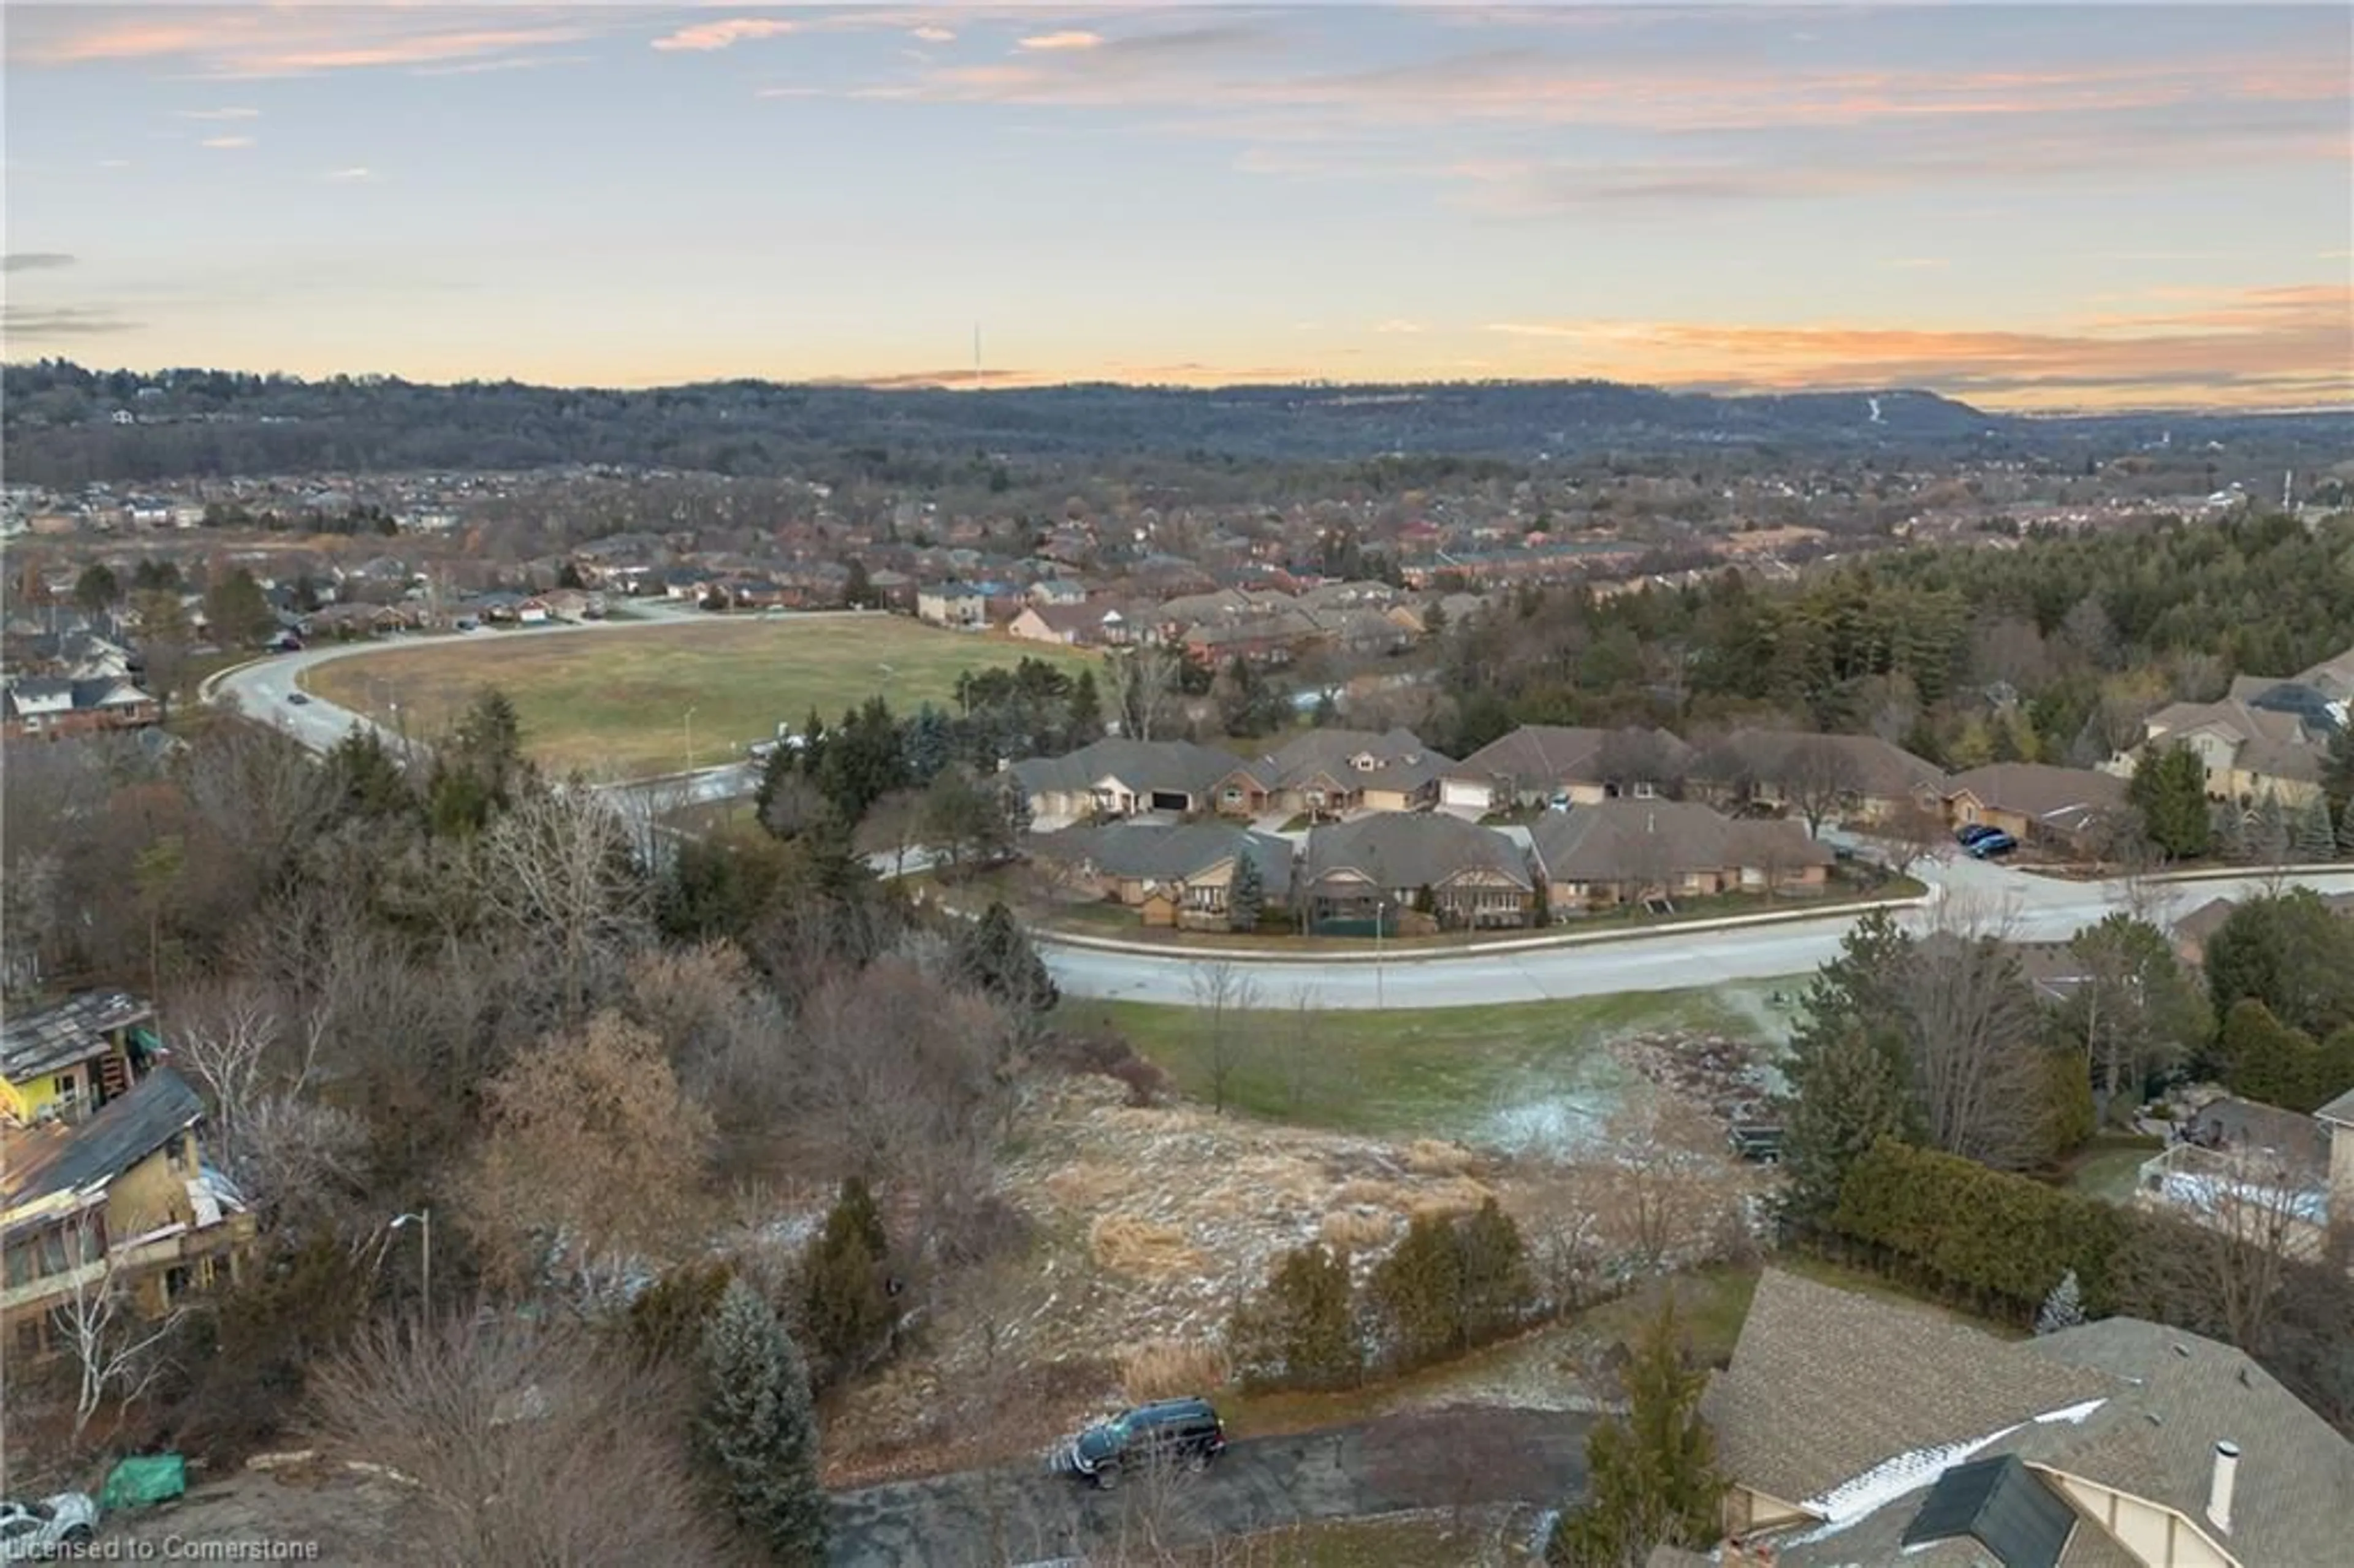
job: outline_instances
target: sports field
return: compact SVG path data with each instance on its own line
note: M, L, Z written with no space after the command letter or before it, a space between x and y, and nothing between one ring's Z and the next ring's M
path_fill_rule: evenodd
M951 706L958 674L1038 656L1079 670L1093 656L1055 647L941 630L899 616L664 623L547 636L486 631L330 660L302 673L298 683L315 694L392 726L395 716L420 736L443 728L482 688L496 684L516 704L529 753L558 772L578 767L598 777L665 774L695 766L742 758L748 743L773 736L780 722L798 729L813 706L829 724L870 695L883 694L896 711L911 711L926 699Z

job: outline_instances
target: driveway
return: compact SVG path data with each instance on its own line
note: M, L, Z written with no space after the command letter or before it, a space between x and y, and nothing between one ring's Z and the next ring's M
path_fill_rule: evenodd
M988 1568L1073 1556L1123 1538L1171 1543L1254 1532L1303 1520L1352 1518L1405 1510L1519 1502L1547 1509L1575 1499L1585 1485L1585 1443L1594 1417L1581 1414L1494 1407L1459 1407L1403 1414L1364 1424L1291 1436L1236 1440L1204 1476L1175 1475L1160 1483L1139 1480L1108 1494L1033 1466L976 1471L863 1489L836 1496L834 1563L839 1568Z
M1819 916L1759 926L1679 932L1672 927L1623 939L1500 952L1474 949L1394 949L1384 959L1327 953L1295 959L1247 960L1234 965L1272 1006L1306 991L1321 1009L1432 1008L1537 1001L1624 992L1697 988L1804 974L1835 956L1856 915L1828 912ZM1962 859L1914 872L1931 885L1933 902L1981 912L2018 940L2063 939L2124 906L2127 889L2118 883L2066 881ZM1034 939L1061 991L1078 997L1190 1006L1198 999L1194 977L1204 959L1189 953L1078 948L1034 932ZM2155 890L2161 924L2216 897L2245 898L2269 891L2272 878L2243 875L2175 884ZM2289 878L2321 892L2354 892L2354 869ZM1899 922L1917 932L1935 917L1933 909L1900 914Z

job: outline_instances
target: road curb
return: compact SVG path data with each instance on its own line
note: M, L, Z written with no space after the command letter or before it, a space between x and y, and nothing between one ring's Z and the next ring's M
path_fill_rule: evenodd
M1862 901L1824 909L1793 910L1610 931L1573 932L1549 937L1507 939L1453 948L1392 946L1379 951L1276 950L1182 947L1136 942L1028 927L1033 941L1044 947L1060 947L1186 961L1285 964L1333 962L1346 964L1399 963L1421 965L1471 961L1499 955L1515 955L1709 933L1852 917L1878 910L1896 911L1925 908L1933 902L1931 894L1907 898Z

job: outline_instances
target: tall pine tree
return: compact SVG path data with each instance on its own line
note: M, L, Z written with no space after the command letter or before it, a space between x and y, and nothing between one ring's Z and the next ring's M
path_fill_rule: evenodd
M822 1568L831 1535L828 1503L819 1480L819 1437L806 1365L772 1306L739 1277L728 1285L702 1341L706 1395L699 1431L706 1452L722 1479L730 1513L738 1524L760 1541L770 1562L792 1568Z
M888 1241L874 1198L864 1181L854 1175L846 1179L818 1237L811 1242L804 1263L805 1325L814 1352L825 1368L830 1383L859 1366L881 1345L891 1329L892 1314L882 1268Z
M1660 1545L1701 1549L1716 1542L1724 1485L1717 1470L1714 1436L1698 1411L1708 1372L1690 1355L1670 1293L1659 1316L1648 1326L1623 1375L1629 1404L1627 1414L1600 1423L1587 1438L1588 1500L1561 1517L1547 1544L1546 1561L1562 1568L1615 1568L1641 1563Z
M1257 932L1265 909L1265 879L1251 844L1246 834L1239 843L1228 895L1229 926L1235 932Z

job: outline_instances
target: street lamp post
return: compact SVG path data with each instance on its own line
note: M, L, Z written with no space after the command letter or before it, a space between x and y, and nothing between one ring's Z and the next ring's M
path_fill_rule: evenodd
M395 1217L389 1223L388 1229L398 1231L414 1222L419 1228L421 1244L420 1259L420 1293L423 1299L422 1318L429 1318L431 1309L430 1287L431 1245L430 1241L430 1211L429 1207L411 1213L405 1213Z
M686 770L690 775L694 770L693 719L696 711L696 706L691 705L686 708L684 718L686 764Z
M1384 964L1383 944L1387 912L1393 906L1386 897L1377 899L1376 907L1375 950L1376 965L1376 1011L1384 1010L1385 1006Z

